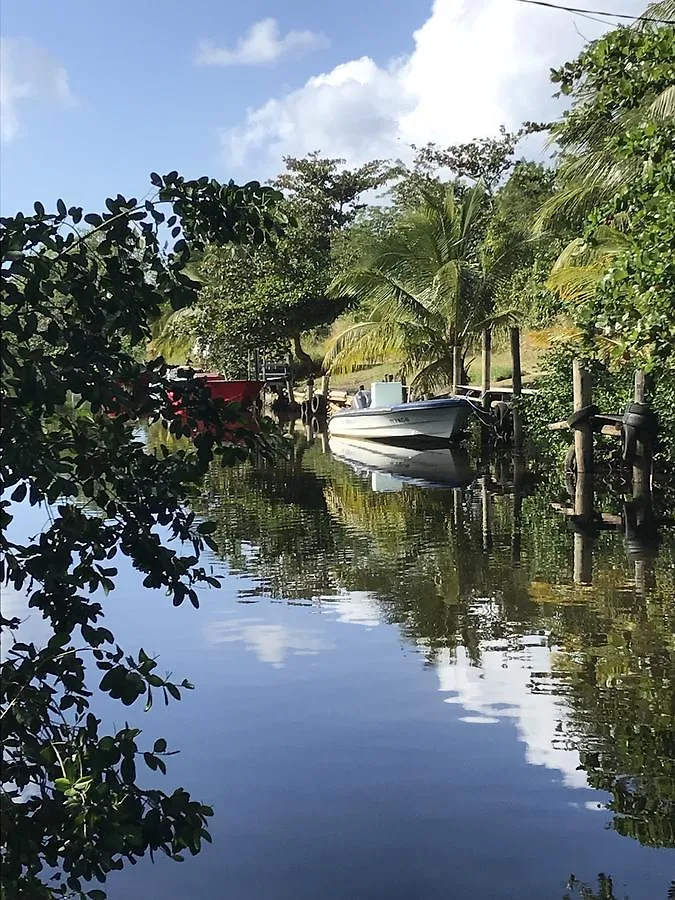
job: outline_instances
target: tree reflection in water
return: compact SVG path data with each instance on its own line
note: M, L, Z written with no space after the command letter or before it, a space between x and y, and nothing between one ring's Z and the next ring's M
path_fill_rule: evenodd
M471 665L480 666L488 647L516 645L537 632L553 651L551 670L532 679L530 691L553 693L565 707L551 740L577 750L589 784L610 794L614 830L652 847L675 847L675 597L673 587L675 540L672 530L662 529L660 551L642 565L640 590L635 589L634 572L620 535L602 532L593 539L593 586L573 584L573 537L564 518L550 511L554 490L544 485L526 497L494 494L486 480L460 492L403 485L397 491L372 492L368 481L322 450L320 442L308 445L301 436L289 462L211 472L204 487L201 510L219 523L217 539L226 563L237 572L253 576L256 586L245 599L267 596L326 605L344 596L367 597L381 619L398 625L405 639L424 649L429 665L453 659L461 646ZM597 891L573 881L566 897L613 898L611 879L601 875Z

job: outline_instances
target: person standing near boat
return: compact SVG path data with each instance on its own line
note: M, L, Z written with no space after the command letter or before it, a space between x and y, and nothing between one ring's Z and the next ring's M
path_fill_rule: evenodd
M360 385L359 389L354 396L352 402L352 407L355 409L364 409L370 406L371 399L370 396L370 392L366 391L364 385Z

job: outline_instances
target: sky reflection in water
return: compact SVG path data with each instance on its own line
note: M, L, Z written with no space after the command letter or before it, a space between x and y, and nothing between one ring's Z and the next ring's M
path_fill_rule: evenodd
M522 500L522 522L515 522L512 497L492 497L486 518L478 485L462 492L403 485L399 491L372 492L372 479L323 453L317 442L284 468L215 473L206 487L200 511L217 521L224 560L213 563L226 576L222 591L204 591L201 610L167 608L164 599L141 589L133 571L122 569L119 589L111 596L107 619L122 644L160 654L160 667L190 678L198 689L168 709L124 710L130 721L182 750L172 761L165 786L180 784L216 808L212 846L180 866L164 860L129 868L105 885L111 898L233 898L237 900L316 898L507 898L563 900L570 873L598 890L598 872L612 875L616 900L665 900L675 868L669 800L675 785L672 760L673 540L667 533L647 579L652 585L646 599L636 595L620 535L602 534L594 546L594 587L575 587L571 577L573 539L563 520L549 512L550 497L541 490ZM119 707L103 704L102 711L121 725Z

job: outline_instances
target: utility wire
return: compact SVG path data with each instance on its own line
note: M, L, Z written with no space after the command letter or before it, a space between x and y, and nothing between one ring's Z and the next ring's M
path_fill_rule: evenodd
M641 21L667 25L675 25L675 19L666 19L654 18L642 15L640 16L635 16L628 14L564 6L555 4L546 0L515 0L518 2L580 14L587 14L601 16L613 19L627 19L633 21Z

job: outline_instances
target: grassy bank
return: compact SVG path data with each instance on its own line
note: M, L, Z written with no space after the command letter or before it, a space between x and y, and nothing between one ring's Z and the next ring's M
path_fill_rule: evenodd
M558 332L546 331L525 331L521 339L521 365L524 385L535 384L541 368L541 356ZM366 367L354 372L331 375L331 384L334 388L352 391L357 390L360 384L368 385L374 381L383 380L385 375L395 373L400 365L400 361L390 361L373 366ZM512 369L510 349L507 340L496 341L492 355L492 383L509 386L512 376ZM481 354L479 349L469 357L469 381L473 384L479 384L481 380ZM322 360L329 343L329 339L323 341L306 342L308 350L315 359ZM334 325L334 332L339 334L340 320Z

